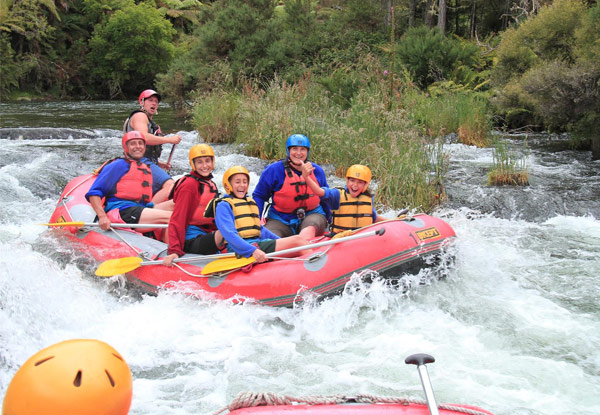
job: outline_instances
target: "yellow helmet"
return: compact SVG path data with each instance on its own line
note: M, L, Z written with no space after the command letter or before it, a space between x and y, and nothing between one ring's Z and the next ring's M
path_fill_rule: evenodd
M230 184L230 180L231 176L232 176L239 173L245 174L248 178L248 182L250 182L250 178L248 170L242 166L233 166L226 170L223 177L223 186L226 192L226 193L231 194L233 190Z
M7 415L44 414L48 415L107 414L124 415L128 413L132 398L132 377L129 367L121 355L111 346L101 341L90 339L75 339L61 342L41 350L29 358L16 373L8 387L4 400L2 414Z
M196 144L190 148L189 153L189 160L192 170L196 171L195 170L194 159L198 157L207 156L213 157L213 161L215 156L214 151L210 145L204 144Z
M371 181L372 175L371 170L366 166L356 164L358 165L353 165L349 167L346 173L346 178L353 178L365 181L367 184L365 188L366 189Z

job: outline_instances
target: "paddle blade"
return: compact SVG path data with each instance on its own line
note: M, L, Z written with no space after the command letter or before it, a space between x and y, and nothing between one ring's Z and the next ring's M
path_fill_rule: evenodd
M222 272L244 267L245 266L255 262L256 261L254 257L244 258L228 257L215 260L210 262L203 267L201 274L204 275Z
M46 223L40 224L44 226L55 227L64 227L68 226L81 227L85 226L85 222L60 222L56 223Z
M105 261L95 270L95 275L101 277L109 277L117 275L126 273L135 269L139 267L143 260L139 257L125 257L123 258L118 258Z

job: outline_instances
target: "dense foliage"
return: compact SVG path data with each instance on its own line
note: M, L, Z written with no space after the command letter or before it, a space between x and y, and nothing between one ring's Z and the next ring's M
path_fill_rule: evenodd
M528 126L555 131L571 131L582 137L600 137L600 60L600 4L588 8L584 2L575 0L556 0L553 4L540 10L539 14L520 25L505 32L497 52L497 64L493 72L493 79L497 88L496 105L510 127Z
M242 112L251 91L266 99L275 84L282 88L305 84L315 102L306 106L320 108L323 101L343 118L369 112L364 96L379 97L389 118L403 111L402 123L430 138L456 131L465 144L488 145L492 119L498 127L571 131L579 137L596 139L595 157L600 157L600 45L600 6L593 0L486 1L474 0L435 1L431 0L3 0L0 5L0 98L123 98L136 96L142 88L158 88L164 97L181 105L182 113L193 114L195 127L215 134L215 140L231 141L243 122ZM276 123L277 137L290 129Z

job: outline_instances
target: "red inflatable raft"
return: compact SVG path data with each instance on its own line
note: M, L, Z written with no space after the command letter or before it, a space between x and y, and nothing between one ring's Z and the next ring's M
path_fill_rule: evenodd
M476 406L455 404L437 404L430 379L425 364L432 363L436 360L428 354L419 353L406 357L405 363L417 366L426 400L390 397L380 397L368 394L360 394L353 396L340 395L326 396L291 397L270 393L251 393L243 392L238 395L231 404L216 414L226 413L232 415L376 415L493 415L492 413Z
M208 275L202 275L202 268L217 258L210 256L185 255L177 261L176 267L169 268L162 265L159 259L165 255L167 246L162 242L145 236L130 229L119 228L103 231L92 223L96 215L84 196L95 179L93 173L75 178L65 187L49 223L83 222L76 226L59 226L54 229L63 231L76 247L89 253L98 261L114 260L123 263L133 259L134 263L119 273L125 273L128 280L149 292L155 292L160 288L184 287L187 292L198 290L213 294L216 298L240 300L253 299L264 304L274 306L290 306L302 300L302 293L309 291L319 296L329 296L340 292L353 274L366 270L376 271L384 276L399 276L405 272L413 272L432 263L431 258L439 255L444 246L456 236L453 229L441 219L426 215L417 215L378 223L359 230L349 237L329 240L325 238L315 240L310 253L291 259L282 259Z

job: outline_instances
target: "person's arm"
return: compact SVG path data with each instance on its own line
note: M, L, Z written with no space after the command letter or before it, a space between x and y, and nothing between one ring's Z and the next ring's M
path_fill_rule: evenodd
M189 185L191 184L197 188L195 181L186 179L185 182L179 185L174 195L173 201L175 202L173 213L169 221L168 232L169 247L168 248L168 255L177 254L177 257L183 256L185 252L183 249L185 243L185 239L187 227L193 215L195 207L199 201L198 191Z
M302 166L302 176L310 188L314 193L320 197L323 197L325 194L325 190L323 189L312 179L311 174L314 170L314 166L309 162L305 162Z
M276 182L276 178L275 171L277 162L266 167L261 174L258 182L252 194L252 197L255 201L258 207L259 211L259 216L262 218L264 206L266 202L268 202L272 195L275 190ZM281 185L278 187L281 188Z
M148 128L148 116L143 112L137 112L130 118L130 127L139 132L143 134L146 140L146 145L174 144L179 144L181 141L181 136L176 134L177 135L163 136L159 136L149 133Z
M104 210L101 197L92 195L88 197L90 204L94 210L98 218L99 227L104 230L108 230L110 227L110 220Z
M101 229L106 230L110 229L110 221L106 214L102 201L103 198L109 195L111 190L120 179L127 171L128 165L125 161L118 159L105 166L92 184L85 196L94 210L98 218L98 222Z
M246 257L250 257L257 248L241 238L235 227L235 222L232 207L227 201L222 201L217 204L215 215L215 222L217 227L222 234L229 247L228 248L240 255Z
M261 234L260 238L263 239L280 239L280 236L277 235L264 226L262 226L261 229Z
M374 202L374 198L372 195L372 199L373 213L372 212L373 222L376 223L386 221L387 219L383 217L380 217L377 213L374 206L375 206Z
M317 180L319 186L323 188L329 188L329 186L327 182L326 175L322 167L317 164L313 164L315 177Z

